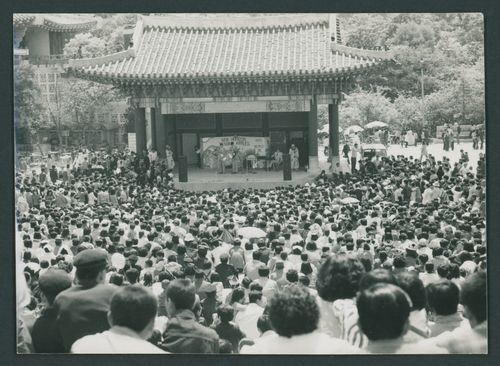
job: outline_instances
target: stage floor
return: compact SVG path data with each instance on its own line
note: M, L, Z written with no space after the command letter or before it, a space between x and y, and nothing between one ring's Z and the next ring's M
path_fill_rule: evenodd
M225 188L238 189L254 188L257 189L271 189L280 186L286 186L303 184L313 181L317 174L313 172L297 171L292 172L292 181L283 181L283 170L275 171L256 170L254 174L245 172L241 173L232 174L229 168L225 174L218 174L216 170L206 169L202 169L195 167L189 167L188 174L188 182L179 182L179 178L177 174L174 178L174 184L177 189L196 191L209 191L225 189Z

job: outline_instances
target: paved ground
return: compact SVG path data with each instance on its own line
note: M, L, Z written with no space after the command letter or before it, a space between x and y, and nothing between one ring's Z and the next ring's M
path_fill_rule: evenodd
M428 152L438 160L440 160L445 156L449 158L452 164L458 161L460 157L460 150L462 149L469 154L470 165L475 169L477 164L477 161L481 152L485 153L484 149L480 150L474 150L472 147L472 142L465 142L454 146L456 147L454 151L443 151L443 143L436 143L428 146ZM419 158L420 154L421 145L404 148L399 145L390 145L388 149L388 155L403 155L408 157L411 156ZM324 149L324 145L319 147L319 160L322 167L323 167L327 160L326 156L323 153Z

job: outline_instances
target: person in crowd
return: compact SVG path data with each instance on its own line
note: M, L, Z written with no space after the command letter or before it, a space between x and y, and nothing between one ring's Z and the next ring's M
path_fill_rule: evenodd
M74 342L71 348L71 353L84 354L94 354L103 353L110 354L117 353L121 354L130 353L137 354L141 353L156 354L166 353L166 352L147 341L153 333L156 314L157 314L157 300L151 291L141 286L128 285L117 290L114 294L111 300L108 316L108 321L110 325L110 329L100 333L85 336Z
M85 336L108 330L109 326L107 315L110 308L111 298L118 288L113 285L104 283L106 274L107 254L103 249L85 249L74 257L73 263L76 267L75 278L75 284L66 290L58 294L54 301L53 307L56 314L56 321L66 352L70 351L72 345L76 340Z
M426 310L426 291L423 283L419 278L417 273L413 271L408 271L406 272L402 272L396 275L396 280L399 287L409 295L412 305L410 310L408 330L404 337L405 343L414 343L429 337L430 333L428 325Z
M76 164L71 164L67 179L50 180L48 169L44 169L45 178L40 181L38 170L32 175L32 167L16 173L17 229L16 247L21 251L21 270L27 278L29 295L19 318L27 331L38 316L37 307L48 307L37 284L41 275L54 268L62 269L75 279L73 286L57 295L52 306L57 315L55 323L63 341L103 332L109 329L107 318L111 293L131 282L137 287L150 287L159 302L158 316L167 317L167 293L172 281L190 279L199 299L169 318L171 333L165 342L163 328L158 328L150 340L156 344L179 345L184 352L216 352L214 342L195 347L186 339L191 331L197 339L205 337L204 329L193 326L186 331L183 317L208 324L218 303L231 304L236 318L248 308L261 311L279 292L298 286L314 297L317 291L320 316L317 330L362 348L370 341L359 328L356 294L379 282L391 283L403 287L411 299L410 325L421 324L413 318L422 312L418 301L422 288L414 277L401 281L400 276L416 272L424 285L448 279L461 289L472 275L486 267L485 172L484 153L477 162L471 161L455 168L448 158L438 159L431 155L423 161L401 155L381 157L374 162L375 168L371 174L361 171L356 174L323 173L309 184L261 189L250 188L195 192L178 190L173 187L172 174L163 158L154 160L116 149L105 151L85 150L75 156ZM251 342L259 343L262 332L258 325L261 314L250 322L253 333L241 341L249 347ZM82 264L80 255L98 250L106 259L96 261L96 266ZM252 227L265 233L260 239L240 235L243 227ZM206 290L214 286L216 290L214 300ZM403 337L404 344L413 332L410 327ZM62 295L69 291L83 297ZM30 346L24 333L22 344ZM69 326L57 319L70 319ZM461 188L460 195L455 197L456 186ZM268 286L274 280L279 290ZM258 273L267 265L269 273ZM257 292L260 296L260 305L255 303ZM63 343L65 353L72 345ZM220 266L227 254L227 265ZM87 308L98 310L87 314Z
M59 293L71 287L72 283L71 277L65 270L61 269L50 268L39 276L38 283L44 308L40 317L35 320L31 333L34 351L37 353L64 353L65 350L61 336L56 324L57 314L53 306L54 300Z
M216 320L213 323L212 327L216 332L220 339L226 340L230 342L232 346L232 353L239 353L239 343L242 339L246 337L245 333L233 322L234 316L234 309L229 305L223 304L218 307L216 312L217 316Z
M408 295L398 286L388 283L377 283L361 291L357 298L357 306L359 317L359 327L366 336L369 341L365 349L368 353L379 354L414 353L423 353L427 354L436 353L447 353L445 349L434 347L430 345L426 347L419 347L419 343L405 343L404 336L407 332L409 327L409 317L412 304Z
M168 285L166 296L166 306L169 320L163 335L163 341L160 348L172 353L218 353L219 349L219 337L215 331L202 325L197 322L193 308L195 304L196 292L194 284L190 279L175 279Z
M266 337L266 342L260 342L244 348L241 353L252 354L339 354L360 353L359 349L350 345L345 341L331 337L318 331L318 326L320 314L316 299L303 287L294 285L287 288L273 296L269 303L269 321L277 335Z
M487 299L487 293L486 272L481 270L472 274L466 278L461 288L460 301L463 307L465 316L469 323L467 326L460 326L451 331L446 331L435 337L420 342L420 347L426 347L434 345L445 349L452 354L484 354L488 352Z
M354 143L353 147L350 149L351 157L350 165L351 167L351 174L355 174L357 169L356 166L358 159L358 154L360 154L363 152L362 151L358 143Z
M265 304L263 298L262 291L250 291L248 298L249 303L242 310L238 311L235 317L235 324L245 333L247 338L253 339L258 337L259 333L257 327L257 321L259 317L263 314Z
M430 284L426 287L427 303L427 310L429 322L430 337L435 337L444 332L453 330L458 327L467 325L466 321L458 310L460 291L457 285L451 281L447 280L442 280Z

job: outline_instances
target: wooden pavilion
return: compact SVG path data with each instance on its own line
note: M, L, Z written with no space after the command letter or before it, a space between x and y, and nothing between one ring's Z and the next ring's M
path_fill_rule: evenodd
M145 149L149 135L151 145L163 156L166 144L171 146L176 157L183 155L188 157L188 162L193 163L194 146L200 145L200 138L214 136L270 136L270 149L286 152L292 142L299 147L302 165L314 171L318 166L318 104L328 104L330 154L333 160L338 159L339 147L339 104L343 95L356 81L357 77L367 72L375 72L391 55L386 51L363 50L343 45L339 22L334 14L294 14L263 16L224 14L198 16L179 14L164 16L139 16L129 48L125 51L96 58L71 60L68 66L75 76L114 85L127 93L135 110L136 151L140 153Z

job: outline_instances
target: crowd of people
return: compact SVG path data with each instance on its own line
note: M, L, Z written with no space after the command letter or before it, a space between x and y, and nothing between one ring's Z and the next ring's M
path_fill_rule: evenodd
M128 152L80 151L64 168L49 159L40 170L26 166L16 173L18 275L18 352L46 353L240 353L244 354L471 353L487 353L485 162L482 154L474 171L462 159L453 166L446 157L438 162L432 155L424 160L411 157L393 156L364 161L352 174L321 174L311 183L267 189L226 189L218 191L193 192L174 189L169 161L145 151L139 156Z

